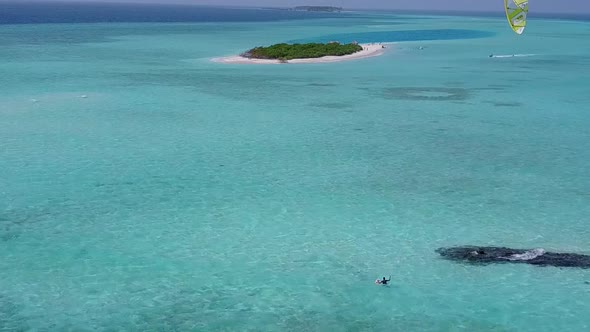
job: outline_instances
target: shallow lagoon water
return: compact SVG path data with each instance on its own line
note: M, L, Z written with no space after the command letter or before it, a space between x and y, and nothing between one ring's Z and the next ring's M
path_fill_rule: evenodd
M590 328L589 271L512 265L466 266L442 260L433 252L437 247L469 244L498 245L590 254L590 182L587 172L590 155L587 72L589 67L588 22L533 20L524 36L514 36L500 18L414 17L363 14L356 17L257 22L13 25L0 26L0 171L0 330L193 330L222 331L582 331ZM449 28L482 31L482 38L397 42L381 57L341 63L273 66L225 65L209 61L213 57L235 54L254 46L292 40L309 40L342 33L441 30ZM392 287L374 286L374 278L392 274ZM535 54L518 58L488 58L489 54Z

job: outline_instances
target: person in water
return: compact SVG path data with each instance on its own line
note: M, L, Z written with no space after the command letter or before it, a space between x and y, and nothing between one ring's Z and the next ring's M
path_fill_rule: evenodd
M384 276L381 280L377 279L376 281L376 284L388 285L386 284L391 280L391 276L389 276L389 279L385 279L385 278Z

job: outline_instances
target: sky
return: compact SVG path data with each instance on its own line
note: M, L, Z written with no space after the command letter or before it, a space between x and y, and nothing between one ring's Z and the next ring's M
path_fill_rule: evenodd
M322 5L335 6L349 8L382 9L421 10L451 10L474 11L494 11L503 10L503 0L420 0L416 1L406 0L65 0L76 2L127 2L150 3L185 3L207 5L254 6L291 7L301 5ZM529 8L531 12L545 12L590 13L590 0L530 0ZM56 0L35 0L47 2Z

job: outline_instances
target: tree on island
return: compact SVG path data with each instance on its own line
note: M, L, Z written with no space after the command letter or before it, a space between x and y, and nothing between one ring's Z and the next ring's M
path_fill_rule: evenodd
M331 42L326 44L318 43L296 44L288 44L284 43L272 45L267 47L257 47L245 52L242 56L247 58L262 59L269 59L285 61L294 59L317 58L327 56L340 56L352 54L363 50L362 46L355 43L345 44L341 44L337 42Z

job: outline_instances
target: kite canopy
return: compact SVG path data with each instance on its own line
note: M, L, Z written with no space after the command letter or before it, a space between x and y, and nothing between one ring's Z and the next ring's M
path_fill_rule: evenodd
M518 34L522 34L525 28L526 24L526 18L528 11L528 0L504 0L505 6L506 15L509 23L513 31Z

